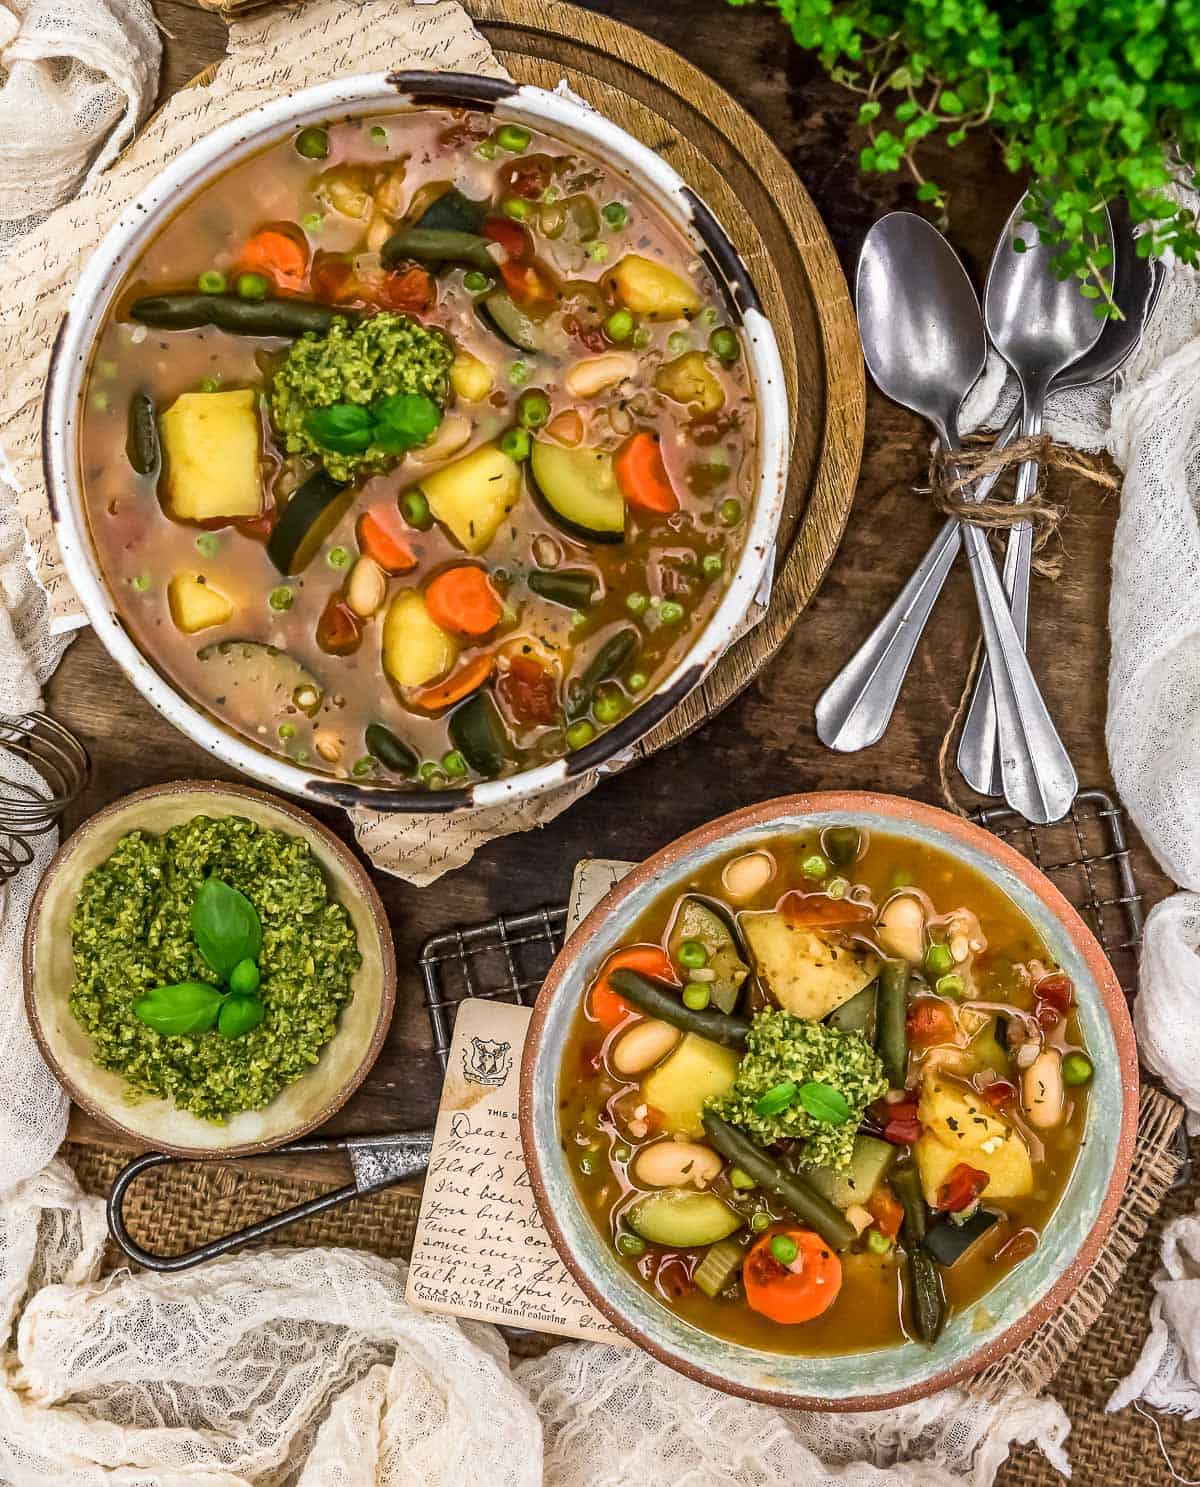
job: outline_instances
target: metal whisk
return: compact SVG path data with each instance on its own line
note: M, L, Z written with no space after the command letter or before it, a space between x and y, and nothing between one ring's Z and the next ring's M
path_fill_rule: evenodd
M52 828L67 806L83 791L91 764L85 748L68 729L45 713L37 712L18 717L0 716L0 886L34 859L30 839ZM24 761L31 768L21 771L19 779L6 770L6 753Z

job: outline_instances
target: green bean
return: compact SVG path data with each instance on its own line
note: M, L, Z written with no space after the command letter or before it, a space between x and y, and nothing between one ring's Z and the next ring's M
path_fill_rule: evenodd
M627 968L617 968L609 973L608 981L612 989L643 1012L677 1027L728 1047L744 1049L750 1025L749 1020L708 1008L692 1009L684 1005L676 989L668 984L654 980Z
M857 1232L841 1211L812 1189L797 1175L789 1172L736 1128L709 1110L704 1110L702 1117L704 1127L710 1141L717 1150L756 1182L766 1193L779 1199L804 1223L808 1225L836 1250L844 1250L857 1238ZM613 971L609 978L612 985L619 972Z
M232 334L294 338L307 332L326 333L336 314L356 319L356 312L339 310L297 299L244 300L235 296L206 294L199 291L187 291L144 297L134 302L128 311L130 319L161 329L193 329L210 325Z
M597 587L597 580L594 575L585 571L571 570L536 570L529 573L527 581L531 591L552 602L571 608L582 610L590 606Z
M592 693L596 686L616 675L640 648L640 636L638 631L631 627L625 627L602 644L586 668L568 705L567 714L569 719L581 718L590 705Z
M889 960L884 963L879 977L877 1006L878 1050L891 1088L903 1088L907 1075L908 1046L907 1041L907 995L909 976L909 964L901 960Z
M390 267L403 260L415 260L426 264L457 263L466 264L493 275L498 265L489 252L487 239L476 234L449 229L402 228L391 236L383 246L381 258L384 267Z
M904 1210L904 1231L907 1243L912 1247L919 1245L924 1239L927 1227L927 1210L921 1190L919 1175L913 1166L893 1168L889 1181Z
M943 1329L946 1317L946 1307L938 1265L928 1251L920 1245L908 1249L907 1263L913 1324L918 1337L929 1345L935 1342Z
M138 392L130 399L126 450L130 465L141 475L152 475L158 468L160 461L160 449L154 402L145 392Z
M414 751L392 731L382 724L372 723L366 728L365 743L370 755L377 759L390 771L404 775L411 775L416 771L419 761Z

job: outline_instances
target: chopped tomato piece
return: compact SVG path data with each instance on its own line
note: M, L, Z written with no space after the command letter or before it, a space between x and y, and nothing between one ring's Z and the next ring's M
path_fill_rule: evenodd
M427 611L437 625L454 634L476 638L486 635L498 625L504 612L501 601L486 571L472 564L463 564L451 568L436 576L427 587L425 597Z
M980 1092L983 1098L995 1108L1000 1109L1010 1104L1015 1100L1017 1093L1016 1087L1009 1081L1002 1079L997 1079L983 1086Z
M278 510L272 506L257 516L236 519L233 524L240 533L256 540L265 541L271 536L278 519Z
M834 899L821 892L807 893L793 889L782 896L776 908L791 928L840 928L869 923L874 916L870 907L849 899Z
M830 1245L811 1229L781 1227L767 1232L749 1251L743 1264L742 1277L748 1306L778 1323L789 1325L806 1322L824 1313L836 1299L842 1283L842 1262ZM789 1264L784 1265L772 1250L772 1241L781 1237L791 1240L796 1256Z
M638 945L617 952L609 959L590 993L588 1008L590 1017L609 1030L632 1014L633 1008L609 985L608 978L613 970L622 968L634 970L653 979L679 984L671 959L659 945Z
M485 653L468 661L445 680L418 691L413 698L413 705L427 712L439 712L478 690L490 678L496 660L491 653Z
M515 221L502 217L491 217L484 222L482 230L484 236L500 245L511 257L521 258L527 255L531 250L532 243L527 231Z
M505 166L501 174L507 187L513 194L529 200L538 200L551 183L551 171L544 157L514 160Z
M1060 1017L1064 1017L1069 1013L1073 998L1073 984L1069 976L1063 973L1054 973L1039 980L1033 990L1037 1002L1045 1004L1056 1012Z
M358 617L338 593L334 593L328 601L318 621L316 633L317 642L321 649L332 655L346 655L356 650L361 641L361 623Z
M408 571L417 566L418 560L408 542L409 530L395 505L380 503L368 509L359 519L357 535L360 548L388 574L393 575Z
M958 1213L970 1208L978 1199L988 1184L990 1174L971 1167L965 1163L960 1163L952 1169L949 1175L938 1189L936 1207L943 1212Z
M297 227L286 226L264 228L249 239L243 248L239 261L242 269L260 273L268 277L277 288L290 291L300 291L306 287L309 261L307 243Z
M638 508L655 514L669 514L679 510L680 503L664 464L658 435L643 430L633 435L622 447L615 458L613 467L617 482L628 502Z
M677 1302L695 1287L686 1263L679 1257L671 1255L662 1259L658 1265L655 1277L657 1286L666 1299Z
M907 1031L910 1044L923 1048L953 1040L956 1028L953 1014L947 1005L938 999L927 997L917 997L909 1008L907 1019Z
M609 343L600 324L593 324L573 312L567 312L562 315L562 324L567 333L576 338L585 349L597 353L608 349Z
M426 310L436 302L436 286L432 275L425 268L414 264L382 273L376 286L373 302L386 309L418 313Z
M919 1123L915 1116L911 1118L900 1118L894 1117L887 1122L883 1129L883 1136L889 1143L897 1145L912 1145L920 1137L921 1128Z
M552 304L555 296L554 284L546 273L533 264L510 259L499 266L500 275L514 302L523 307Z
M899 1232L904 1216L904 1208L888 1185L880 1185L864 1205L875 1221L876 1226L885 1237L891 1240L895 1240Z
M507 669L501 673L497 686L502 699L517 722L529 725L550 725L559 715L558 685L556 674L533 657L517 655L511 659Z

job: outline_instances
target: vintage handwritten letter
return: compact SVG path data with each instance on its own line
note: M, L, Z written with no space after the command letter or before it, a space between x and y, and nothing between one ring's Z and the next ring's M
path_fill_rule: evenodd
M410 1267L406 1299L418 1308L617 1344L625 1340L591 1305L561 1262L541 1222L522 1155L518 1113L520 1059L531 1011L521 1006L471 998L459 1007ZM568 934L631 864L592 860L577 867L568 916Z

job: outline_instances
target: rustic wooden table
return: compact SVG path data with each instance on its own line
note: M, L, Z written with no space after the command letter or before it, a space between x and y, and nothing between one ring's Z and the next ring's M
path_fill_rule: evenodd
M340 1131L363 1131L423 1125L434 1110L441 1075L432 1054L415 962L422 941L444 928L564 898L573 864L580 855L640 857L710 817L772 795L801 790L868 787L938 801L936 753L960 689L975 630L973 599L965 572L955 573L916 660L894 723L882 744L857 756L831 755L815 738L812 707L824 685L910 572L941 522L912 487L923 471L927 429L872 391L861 480L845 538L824 585L775 660L738 700L679 746L603 784L565 817L538 831L493 842L465 868L425 891L377 874L393 926L401 975L397 1014L384 1060L336 1123ZM723 0L666 0L652 8L636 0L592 0L591 8L650 31L715 78L746 106L790 160L823 214L848 272L868 225L886 210L914 205L912 191L895 177L865 180L858 174L854 100L827 80L810 58L790 45L777 13L762 8L731 9ZM1103 740L1107 647L1108 558L1117 503L1081 482L1064 481L1057 491L1071 501L1065 577L1034 589L1032 653L1046 693L1084 783L1110 785ZM134 788L185 777L222 777L222 767L172 728L133 691L89 630L73 643L49 688L49 707L84 739L94 759L94 777L67 826ZM952 187L951 234L978 278L1018 190L989 142L980 139L937 162L937 174ZM164 98L224 52L225 25L190 0L154 0L165 39ZM1151 900L1170 887L1139 848L1138 872ZM328 811L328 825L351 837L341 813Z

